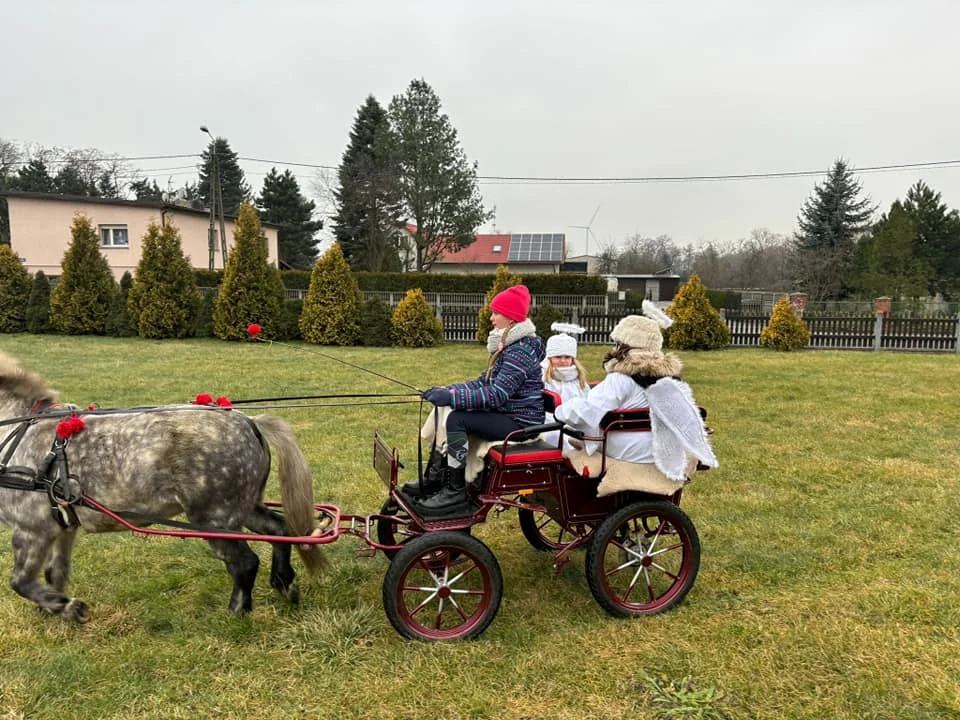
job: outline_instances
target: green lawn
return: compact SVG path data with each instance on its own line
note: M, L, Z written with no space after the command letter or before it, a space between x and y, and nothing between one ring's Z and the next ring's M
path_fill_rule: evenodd
M434 718L960 718L960 480L959 357L847 352L780 354L756 350L682 354L698 402L708 408L720 469L699 475L684 496L684 507L698 528L703 547L701 574L685 603L665 615L625 622L608 617L593 600L583 575L583 552L555 576L549 558L526 545L512 511L491 519L474 533L492 548L503 568L505 591L499 615L479 641L430 645L401 640L384 616L379 597L386 559L357 557L362 544L348 537L327 548L332 570L314 582L303 580L302 606L292 609L268 587L269 548L257 546L263 560L250 618L236 618L225 611L231 579L201 540L139 540L125 534L80 537L70 591L91 604L91 621L80 627L40 614L6 587L12 562L9 530L0 528L0 719L16 718ZM341 348L0 335L0 348L40 372L69 401L111 407L186 402L200 392L243 398L344 392L403 391L399 387L321 356L321 351L422 387L474 377L483 368L485 353L478 345L421 350ZM323 408L284 410L313 466L317 499L359 514L377 512L385 492L370 463L373 432L379 427L412 468L416 456L417 404L366 408ZM604 348L584 348L580 355L589 369L598 368Z

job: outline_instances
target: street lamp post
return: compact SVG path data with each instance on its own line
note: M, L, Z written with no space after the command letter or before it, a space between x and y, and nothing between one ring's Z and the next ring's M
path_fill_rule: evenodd
M213 166L213 177L210 182L211 212L209 235L210 271L214 269L215 238L216 234L214 220L219 203L219 231L223 265L226 269L227 253L227 248L221 178L220 176L219 159L217 153L217 141L206 126L201 126L200 130L210 137L212 142Z

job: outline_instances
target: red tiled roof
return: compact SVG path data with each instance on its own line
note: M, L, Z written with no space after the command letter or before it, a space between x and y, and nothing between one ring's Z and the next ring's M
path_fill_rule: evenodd
M506 264L510 249L511 235L507 234L499 234L495 235L478 235L474 243L456 252L444 254L437 262L442 263L498 264ZM494 247L499 247L499 251L494 251Z

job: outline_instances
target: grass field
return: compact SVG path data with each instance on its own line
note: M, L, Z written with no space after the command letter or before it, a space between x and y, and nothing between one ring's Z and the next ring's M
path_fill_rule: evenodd
M704 545L700 575L685 603L667 614L632 621L612 620L594 602L583 574L583 552L555 576L549 558L526 545L512 511L491 519L474 533L492 548L503 569L505 588L500 614L479 641L430 645L401 640L385 617L379 600L386 559L357 557L362 544L348 537L327 548L332 570L314 582L302 578L302 605L294 610L268 587L269 548L256 547L263 560L251 617L237 618L225 612L231 580L202 540L138 540L124 533L79 538L70 591L91 605L91 621L82 627L40 614L7 587L12 561L9 529L0 529L0 719L17 718L442 718L960 718L960 457L960 357L846 352L775 353L755 350L681 354L698 402L708 408L720 469L699 475L683 499ZM399 387L306 350L243 344L0 335L0 348L41 373L66 401L112 407L183 402L203 391L236 399L341 392L402 391ZM284 410L313 466L316 498L357 514L377 512L385 492L371 465L372 432L379 427L413 469L419 417L415 405ZM483 367L484 351L477 345L422 350L325 348L319 350L422 387L474 377ZM586 348L580 353L588 368L598 368L603 348Z

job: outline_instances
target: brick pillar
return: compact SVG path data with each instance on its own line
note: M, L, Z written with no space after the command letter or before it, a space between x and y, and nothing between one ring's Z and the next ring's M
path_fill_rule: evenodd
M802 317L807 307L809 297L807 293L797 292L789 293L789 299L794 313L800 317Z
M889 318L891 311L891 298L885 296L874 299L875 307L875 312L882 315L885 318Z

